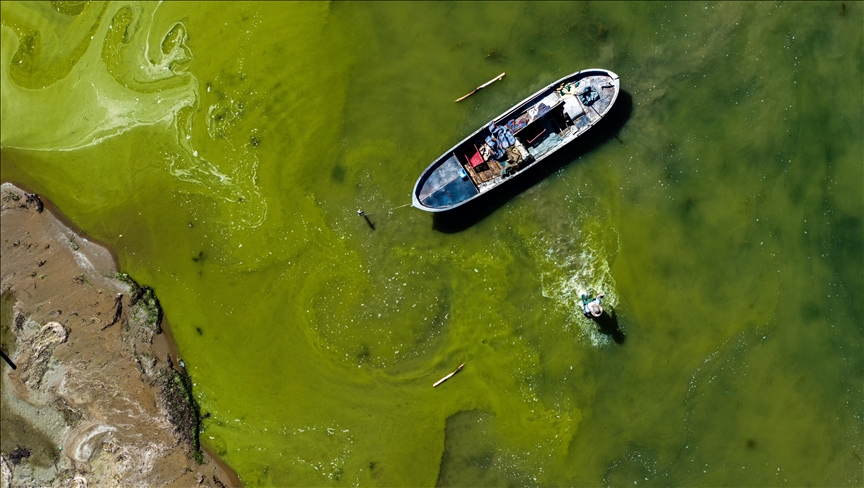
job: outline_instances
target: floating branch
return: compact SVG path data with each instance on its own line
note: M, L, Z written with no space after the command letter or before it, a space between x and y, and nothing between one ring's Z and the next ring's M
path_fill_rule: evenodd
M455 375L457 373L463 369L464 365L464 363L463 363L454 371L433 384L433 388L437 387L438 386Z
M500 80L504 77L506 73L501 73L501 74L488 82L479 86L469 93L455 100L457 103L465 99L474 94L480 90L490 85L495 82Z

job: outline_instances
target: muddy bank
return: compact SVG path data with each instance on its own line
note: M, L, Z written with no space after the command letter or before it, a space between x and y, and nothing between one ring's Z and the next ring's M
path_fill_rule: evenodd
M0 323L2 350L13 364L0 363L0 409L2 486L105 486L110 485L167 486L239 486L238 476L199 446L198 433L201 414L192 394L191 381L172 344L158 299L153 290L118 272L115 259L107 248L92 242L68 224L50 204L6 182L0 188Z

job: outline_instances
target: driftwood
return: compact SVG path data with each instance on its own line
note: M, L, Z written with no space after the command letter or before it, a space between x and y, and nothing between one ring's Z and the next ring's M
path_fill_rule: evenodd
M476 88L469 93L455 100L457 103L465 99L474 94L480 90L490 85L495 82L500 80L504 77L506 73L502 73L496 77L488 82L481 85Z
M12 362L10 358L1 350L0 351L0 356L2 356L2 358L13 370L17 369L16 365Z
M115 299L115 313L113 318L111 322L103 327L101 330L104 330L113 325L117 323L122 313L122 301L123 295L122 293L118 293Z
M464 363L463 362L456 370L442 378L434 384L433 383L433 388L437 387L438 386L450 378L463 369L464 365Z

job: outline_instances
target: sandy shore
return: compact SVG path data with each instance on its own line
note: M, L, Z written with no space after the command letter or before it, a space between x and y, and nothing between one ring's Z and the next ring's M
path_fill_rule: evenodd
M0 410L2 487L19 486L241 486L239 478L225 465L198 446L200 413L191 390L191 381L176 353L155 292L118 273L116 260L109 250L78 232L50 203L28 194L8 182L0 186L0 289L2 300L2 349L16 368L0 362Z

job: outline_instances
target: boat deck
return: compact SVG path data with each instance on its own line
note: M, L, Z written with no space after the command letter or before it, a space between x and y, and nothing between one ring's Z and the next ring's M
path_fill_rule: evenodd
M536 159L558 146L565 144L585 131L600 120L614 97L614 87L607 76L590 76L583 79L568 92L555 89L517 115L503 118L499 123L503 125L515 120L520 127L513 132L518 144L524 147L528 146L529 159ZM462 165L471 179L481 193L495 186L510 174L502 176L501 171L503 167L501 163L491 158L484 158L484 164L472 168L467 156ZM594 86L598 91L600 98L589 105L584 105L576 94L579 88L589 85ZM546 127L538 133L530 132L530 126L557 109L566 114L563 120L549 115L550 127ZM547 106L548 110L539 115L537 109L542 104ZM507 169L513 172L518 171L520 167L511 163Z

